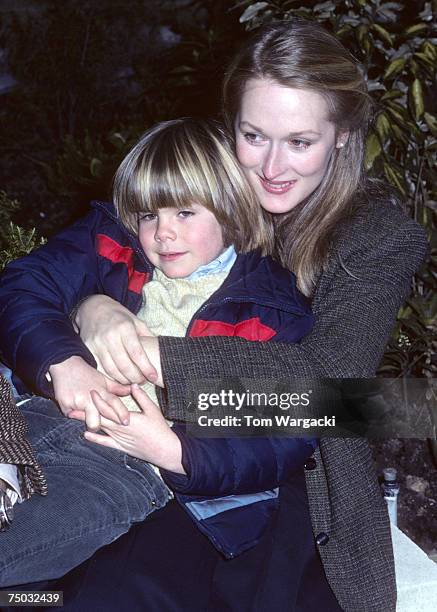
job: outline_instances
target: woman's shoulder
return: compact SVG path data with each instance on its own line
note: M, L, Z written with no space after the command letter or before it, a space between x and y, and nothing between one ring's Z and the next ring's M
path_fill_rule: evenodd
M423 227L408 215L405 209L397 198L391 194L387 188L381 187L378 183L374 184L370 183L369 187L354 203L347 218L339 228L334 241L341 250L360 247L360 246L383 245L396 240L401 247L403 242L411 246L415 246L419 252L425 254L427 247L426 233Z

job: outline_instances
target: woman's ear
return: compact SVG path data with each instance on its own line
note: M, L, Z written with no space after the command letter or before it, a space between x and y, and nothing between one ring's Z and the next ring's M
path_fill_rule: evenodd
M336 148L341 148L345 146L349 137L349 131L342 131L337 134L336 143Z

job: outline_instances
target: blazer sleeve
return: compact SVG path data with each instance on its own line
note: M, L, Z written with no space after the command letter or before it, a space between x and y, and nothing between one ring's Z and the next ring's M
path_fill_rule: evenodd
M159 339L161 360L166 391L162 407L168 418L190 420L190 412L185 410L187 402L187 388L193 386L193 381L210 379L217 377L234 380L244 379L244 388L257 391L256 381L260 379L288 382L295 378L348 378L373 376L381 359L399 308L409 292L412 276L424 258L427 248L425 233L419 225L403 216L400 223L385 224L383 233L374 222L371 231L367 228L354 231L344 239L344 248L331 258L330 267L321 277L313 301L315 320L314 330L298 344L250 342L237 338L216 337L202 338L177 338L163 337Z
M20 488L24 500L36 491L44 496L47 492L47 484L42 471L36 460L34 453L26 437L27 424L21 412L14 402L9 383L0 373L0 463L16 464L20 471L21 477Z
M45 245L26 256L10 263L0 277L0 360L4 362L28 385L44 395L52 395L52 386L46 379L45 374L51 364L61 362L73 355L81 355L90 365L95 365L95 360L74 330L69 314L80 300L89 295L100 292L95 245L95 228L101 213L94 211L53 238Z
M262 437L246 438L194 438L187 434L184 425L176 424L172 429L180 439L182 447L182 463L187 476L161 470L164 479L174 491L187 495L228 495L252 493L272 489L284 483L291 472L301 468L317 447L317 440L313 438Z

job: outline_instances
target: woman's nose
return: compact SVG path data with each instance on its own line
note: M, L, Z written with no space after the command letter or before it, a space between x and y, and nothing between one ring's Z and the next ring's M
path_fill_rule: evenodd
M269 180L273 180L278 177L282 175L286 169L286 158L285 153L278 147L273 145L266 151L266 155L263 161L262 170L265 178Z
M167 240L175 240L176 236L176 231L172 227L171 223L167 221L158 221L158 223L155 234L155 240L158 242L164 242Z

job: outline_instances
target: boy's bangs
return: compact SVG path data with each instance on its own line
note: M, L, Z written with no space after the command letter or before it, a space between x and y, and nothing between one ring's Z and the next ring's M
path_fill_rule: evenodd
M136 212L148 211L155 212L161 208L172 207L182 209L195 202L213 210L213 204L211 200L211 192L210 177L206 176L199 168L205 165L198 159L193 160L192 150L187 155L187 151L176 148L172 150L167 149L167 155L153 155L152 159L146 160L141 171L137 174L135 199L139 208Z

